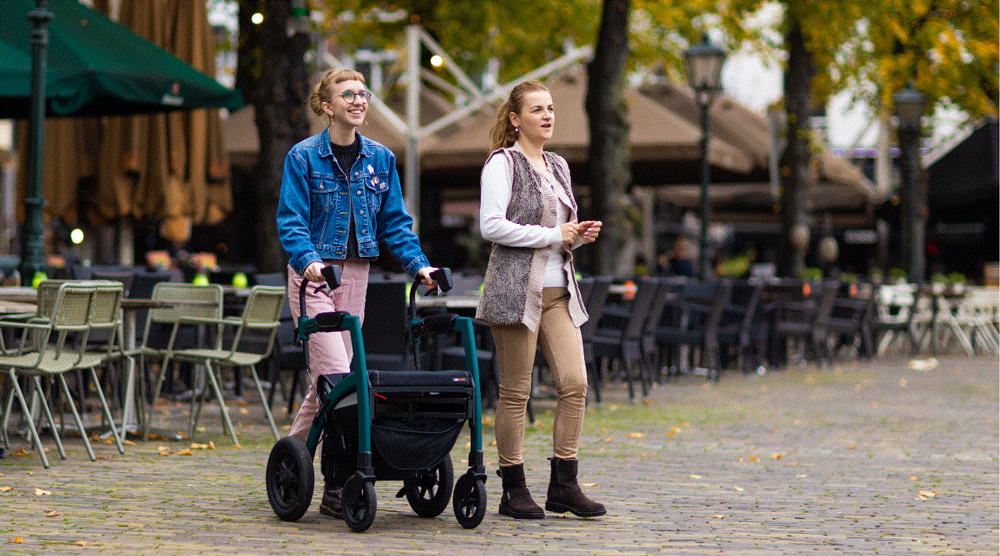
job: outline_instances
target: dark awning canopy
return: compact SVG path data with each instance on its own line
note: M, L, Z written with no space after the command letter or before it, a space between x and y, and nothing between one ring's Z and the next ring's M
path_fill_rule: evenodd
M123 115L160 112L173 110L216 107L234 110L243 105L240 93L228 88L98 12L75 1L48 2L47 8L55 17L48 23L49 41L47 50L46 111L47 116ZM0 6L0 118L27 118L30 105L31 61L31 37L32 25L27 16L36 7L33 0L3 0Z

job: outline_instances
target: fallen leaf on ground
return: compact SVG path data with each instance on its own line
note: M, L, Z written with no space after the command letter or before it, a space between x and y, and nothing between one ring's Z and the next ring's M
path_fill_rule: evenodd
M580 483L582 487L587 487L589 488L598 486L598 483L594 482L590 483Z
M189 449L185 449L178 452L177 451L177 455L188 456L194 456L193 452Z
M239 408L239 412L241 415L245 415L249 413L249 412L246 408L242 407Z
M173 454L173 451L169 451L160 451L159 454L161 456L168 456Z
M95 459L100 460L108 460L109 458L109 456L103 455L97 455L96 454Z
M19 544L23 542L22 538L19 536L17 536L13 538L11 542L17 544Z
M715 519L723 519L727 516L721 514L717 514L712 516Z
M606 443L609 443L613 442L613 439L611 438L608 438L604 439L605 444Z
M666 432L665 435L665 437L674 437L675 435L675 434L670 432Z
M681 431L681 429L675 426L672 426L671 429L672 432L676 433L680 433Z
M913 476L909 477L909 480L918 480L918 477L916 476Z
M135 442L125 439L122 440L123 445L134 446L137 444L133 443Z
M12 453L13 456L18 457L30 457L30 453L23 449L24 448L20 448L18 449Z
M750 456L748 459L748 461L754 462L752 461L758 461L758 458L755 456Z
M53 493L50 491L44 490L36 487L33 493L37 496L43 496L50 495Z
M0 487L0 492L7 492L13 490L13 487L7 486L3 486L5 487Z
M746 489L736 486L734 488L735 491L740 492L742 492Z
M936 369L939 363L937 359L933 357L926 359L914 359L909 361L908 366L909 370L924 371L930 371Z
M770 456L771 459L777 460L782 458L784 456L780 453L775 453Z
M646 435L645 434L640 432L631 432L633 433L629 433L629 437L636 438L642 438Z
M857 447L856 445L852 445L847 448L847 449L852 450L857 449Z
M926 491L922 491L924 490L920 491L919 490L919 495L922 496L930 498L936 496L936 492Z
M795 461L791 462L787 462L786 465L789 466L797 466L798 464L798 462L794 462Z
M692 479L700 479L703 477L700 475L693 474L689 476Z
M46 517L55 517L61 515L58 511L57 511L54 510L47 513L46 512Z
M805 474L797 474L796 477L799 478L805 478L808 476Z
M86 542L88 541L77 541L74 543L73 544L77 546L86 547L88 543Z
M648 406L651 404L651 401L647 399L643 399L642 402L643 405Z

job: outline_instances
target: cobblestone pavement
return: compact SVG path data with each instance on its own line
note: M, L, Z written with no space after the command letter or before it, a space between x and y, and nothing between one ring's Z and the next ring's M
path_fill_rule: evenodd
M195 443L213 443L208 450L185 441L136 441L120 456L111 444L97 444L98 462L88 462L79 440L68 439L69 459L61 460L51 451L52 469L44 470L34 453L0 460L0 554L437 554L446 552L537 554L791 554L998 554L998 361L993 358L945 358L931 371L910 370L908 359L897 357L870 363L842 363L826 369L799 366L761 376L728 373L716 384L702 378L688 375L656 387L646 402L630 404L621 385L612 386L603 404L589 409L581 444L581 481L590 495L610 507L607 517L587 520L551 515L539 521L516 521L496 514L501 485L493 473L496 457L490 425L486 431L489 510L481 526L467 531L458 525L450 508L436 519L417 518L404 500L394 498L399 482L377 483L378 509L373 528L362 534L351 533L344 523L318 515L319 491L306 515L296 523L278 521L265 500L263 470L273 440L254 406L231 405L244 445L236 448L223 434L215 408L206 407ZM526 465L529 485L539 501L544 500L551 443L551 401L537 401L538 421L526 438ZM180 428L184 406L166 404L159 418ZM460 439L453 454L457 473L465 468L466 440ZM31 450L22 437L13 436L10 451Z

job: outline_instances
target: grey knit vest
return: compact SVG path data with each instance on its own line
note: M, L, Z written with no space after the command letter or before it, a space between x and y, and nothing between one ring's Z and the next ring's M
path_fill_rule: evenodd
M478 305L476 318L492 325L504 325L523 324L533 331L537 329L540 318L545 269L551 250L546 248L512 247L499 244L493 244L484 280L483 292ZM499 149L489 156L504 156L510 165L512 177L511 196L506 215L507 219L518 224L556 227L557 196L549 187L543 186L542 179L522 153L512 149ZM588 319L575 277L572 254L569 250L565 250L564 270L567 274L570 297L569 310L571 318L577 327ZM571 187L568 165L563 157L545 151L546 161L570 202L570 221L576 218L577 208Z

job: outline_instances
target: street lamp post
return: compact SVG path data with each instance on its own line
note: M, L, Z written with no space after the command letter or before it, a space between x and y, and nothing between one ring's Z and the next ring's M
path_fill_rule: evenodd
M721 89L721 70L726 57L726 52L709 41L707 34L704 34L701 42L692 46L684 52L690 85L694 89L696 100L701 110L702 137L700 146L701 150L701 224L699 242L698 276L704 280L711 275L707 256L708 248L709 205L708 190L710 179L710 168L708 158L709 124L709 108L716 95Z
M892 96L898 121L898 134L901 161L900 165L902 185L906 196L906 211L905 234L908 257L908 279L910 283L921 283L923 278L923 253L924 219L918 215L918 192L917 175L919 168L918 154L921 131L921 120L925 107L925 96L916 89L912 83Z
M44 237L44 203L43 188L44 136L46 105L46 78L48 35L47 24L54 17L47 9L47 0L36 0L36 8L27 14L33 24L32 42L31 98L30 102L27 175L27 189L24 201L25 211L25 219L20 233L21 253L20 269L22 285L31 285L36 274L44 269L45 242Z

